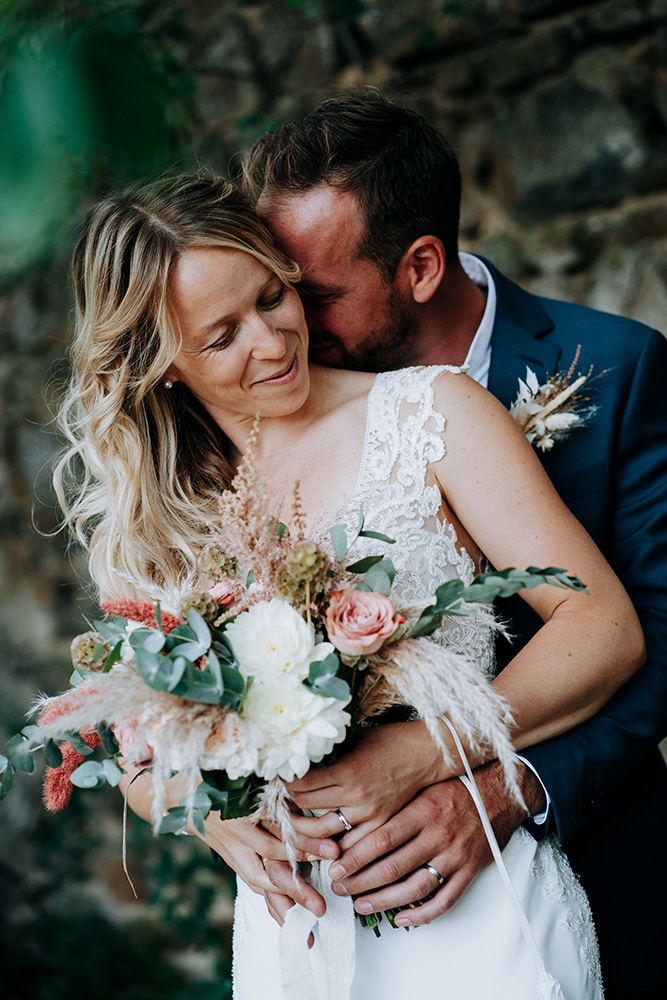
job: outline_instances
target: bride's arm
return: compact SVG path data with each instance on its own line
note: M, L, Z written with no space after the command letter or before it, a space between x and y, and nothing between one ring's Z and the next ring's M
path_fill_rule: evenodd
M512 707L515 722L514 741L517 750L546 739L573 727L595 713L644 662L644 645L640 625L627 594L595 544L560 499L524 435L497 400L466 377L446 375L440 379L436 391L447 418L446 454L435 470L445 500L468 533L495 567L558 566L580 577L587 584L588 594L544 585L520 594L541 617L545 625L493 682Z
M589 536L561 502L528 442L502 405L470 379L446 373L435 382L436 406L447 415L446 454L434 469L445 503L464 530L496 567L559 566L579 576L588 586L588 594L544 585L521 593L546 624L492 683L510 704L514 718L513 741L517 750L566 731L594 714L641 665L645 653L640 625L625 591ZM347 846L387 820L421 788L464 771L447 733L443 733L457 763L448 766L433 745L420 722L369 729L357 747L329 769L315 768L291 786L293 799L301 809L341 809L356 830L345 838ZM325 836L340 833L340 823L335 813L319 819L295 818L294 826L302 835ZM472 767L479 766L491 755L469 754Z
M236 872L253 891L273 898L270 907L281 913L292 904L292 899L286 899L285 903L281 904L276 887L268 878L263 860L285 860L287 856L284 846L280 840L248 818L244 818L222 821L218 812L211 812L204 822L205 836L201 836L190 823L187 828L187 833L197 836ZM140 769L122 762L126 772L118 786L131 809L144 820L151 823L152 793L152 777L150 773L142 773ZM321 915L325 908L321 896L298 875L297 885L292 884L292 891L304 905L308 905L317 915ZM179 804L186 792L186 780L180 775L169 780L165 787L165 810ZM330 853L330 857L336 857L336 849Z

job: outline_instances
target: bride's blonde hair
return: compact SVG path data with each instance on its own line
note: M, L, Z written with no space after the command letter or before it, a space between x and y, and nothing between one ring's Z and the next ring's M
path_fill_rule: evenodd
M91 575L104 597L159 587L168 590L196 574L197 552L206 538L206 521L216 513L216 498L229 484L233 471L226 456L227 440L208 414L180 381L171 390L165 387L166 374L180 348L181 338L168 287L170 270L180 254L191 248L220 247L248 252L288 284L299 280L299 268L282 254L249 203L231 183L217 176L193 174L170 177L104 199L90 211L73 254L72 271L76 311L75 335L70 353L73 375L59 414L59 424L67 443L54 472L55 489L68 526L89 552Z

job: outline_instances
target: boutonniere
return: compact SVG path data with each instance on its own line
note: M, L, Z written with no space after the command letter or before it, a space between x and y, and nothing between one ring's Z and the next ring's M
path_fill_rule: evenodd
M575 430L590 423L595 416L598 409L582 391L592 377L592 366L587 375L579 375L573 379L581 348L579 345L569 371L559 372L540 385L534 371L527 367L525 381L519 378L519 393L510 408L510 413L524 432L529 442L543 452L551 451L555 443L568 439Z

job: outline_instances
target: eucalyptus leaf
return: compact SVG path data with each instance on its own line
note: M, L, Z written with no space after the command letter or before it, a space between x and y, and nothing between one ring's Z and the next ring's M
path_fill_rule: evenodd
M155 630L143 627L131 631L127 637L130 644L134 649L144 646L144 642L154 634L156 634Z
M245 585L247 590L252 584L256 583L255 582L255 576L254 571L250 570L247 576Z
M163 632L162 616L161 611L161 606L160 602L157 602L155 610L155 615L157 627L158 631Z
M171 630L167 638L167 645L170 650L181 641L190 641L198 639L194 631L187 623L181 623Z
M120 660L122 656L122 648L124 640L120 639L111 650L106 659L103 668L103 673L109 672L114 664Z
M74 750L84 756L88 756L93 752L93 748L76 732L70 732L65 735L65 737L71 745Z
M197 796L201 793L202 796L206 796L210 809L218 809L227 802L228 792L217 789L214 785L206 781L202 781L198 787L194 797L197 802Z
M179 806L171 809L162 817L156 831L159 834L165 834L169 833L176 834L185 830L187 823L187 817L184 808Z
M177 687L181 682L188 665L188 660L181 656L170 657L171 667L171 675L169 680L166 685L165 690L173 693Z
M206 623L203 618L194 608L190 608L187 613L187 620L194 631L199 642L204 645L207 650L211 646L211 633Z
M347 524L339 524L331 527L330 533L336 557L340 562L344 559L348 550L347 531Z
M123 773L119 767L110 759L106 759L102 761L102 765L105 777L108 784L113 787L116 787L120 781L123 775Z
M170 658L160 653L151 653L139 646L134 652L134 659L142 679L152 688L159 691L166 690L172 676L173 662Z
M364 531L359 532L360 537L364 537L371 538L377 540L382 541L388 544L395 544L395 540L384 534L379 532L362 530Z
M381 554L376 556L370 556L357 561L357 562L347 565L346 570L349 572L363 574L367 572L371 568L382 561L384 557Z
M1 754L0 755L0 774L3 774L9 765L9 761L7 757Z
M378 567L374 567L365 574L363 582L370 591L381 594L385 596L389 596L392 585L392 578L385 570Z
M75 786L83 788L96 788L100 787L106 783L106 778L103 765L97 761L85 761L71 774L70 779Z
M173 647L171 651L172 655L185 657L193 663L202 656L205 655L209 648L209 644L196 641L190 641L181 643Z
M28 739L37 742L41 741L42 737L42 732L40 726L33 724L29 724L22 728L21 733Z
M316 694L341 700L350 700L350 688L346 681L336 675L340 667L340 662L336 654L331 653L322 660L311 663L308 678L302 683Z
M10 761L8 761L0 779L0 786L5 794L10 791L13 786L15 772L16 770Z
M122 641L125 637L125 624L119 624L122 620L116 619L110 622L96 621L93 624L94 629L105 639L113 645L120 640Z
M193 825L197 831L202 837L206 837L206 831L204 825L204 820L210 811L210 805L204 813L202 810L194 810L191 817Z
M467 588L459 580L451 581L438 587L436 591L436 603L424 609L418 621L407 633L411 638L431 634L440 623L442 616L446 614L465 616L475 615L475 610L465 602L489 604L498 598L509 597L523 589L531 589L542 584L546 584L578 590L585 590L585 586L579 578L567 574L564 570L554 567L542 569L532 566L523 571L511 567L501 571L494 570L477 575Z
M158 653L163 649L166 641L166 636L160 631L152 630L142 644L142 648L149 652Z
M102 721L96 728L104 749L108 753L111 755L115 755L119 750L119 744L108 723Z
M62 763L62 753L56 742L52 739L46 738L44 745L45 758L48 765L53 768L59 767Z
M30 742L19 732L8 741L6 749L6 755L15 768L22 770L30 774L34 773L36 767L34 758L30 748Z

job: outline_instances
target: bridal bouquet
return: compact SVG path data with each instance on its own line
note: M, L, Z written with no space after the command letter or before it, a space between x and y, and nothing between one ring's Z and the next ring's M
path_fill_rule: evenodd
M399 607L391 597L395 566L383 553L352 561L349 554L359 536L390 546L392 539L364 528L363 511L353 532L343 523L332 527L329 552L307 535L296 490L291 533L271 514L249 450L230 489L221 496L219 523L210 525L211 542L202 553L200 568L207 590L184 586L176 593L155 592L148 601L131 597L101 602L109 617L72 642L73 670L69 691L37 702L38 720L13 737L0 761L0 799L8 793L16 769L35 772L34 750L42 746L46 757L45 802L49 810L66 806L73 785L91 788L120 782L124 762L152 771L154 831L183 832L189 821L203 836L205 818L215 809L225 818L251 814L279 825L294 863L287 782L304 775L312 764L324 761L355 727L381 715L392 704L410 705L424 719L436 744L448 755L440 730L443 714L472 746L492 746L511 779L514 768L507 706L472 663L428 638L449 615L491 615L481 606L544 582L581 589L581 582L556 568L481 573L468 587L456 579L441 585L425 607ZM176 774L184 777L186 792L181 804L165 810L166 782Z

